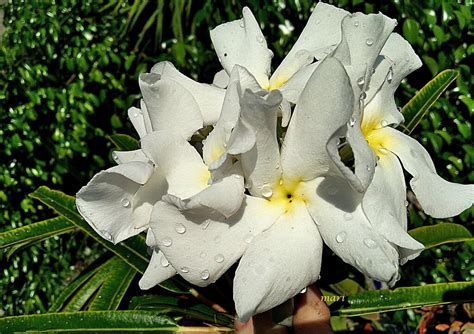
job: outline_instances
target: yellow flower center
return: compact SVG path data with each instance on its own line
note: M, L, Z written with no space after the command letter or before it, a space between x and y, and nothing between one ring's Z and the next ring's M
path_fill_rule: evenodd
M294 181L289 181L281 179L277 186L272 189L272 194L268 201L268 204L274 206L280 206L285 215L290 213L297 206L302 203L306 203L307 199L304 192L304 187L302 186L302 182L298 180Z

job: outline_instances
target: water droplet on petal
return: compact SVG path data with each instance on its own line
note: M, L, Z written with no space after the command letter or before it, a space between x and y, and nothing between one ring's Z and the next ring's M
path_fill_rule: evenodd
M187 273L189 272L189 268L184 266L180 268L181 272L186 273Z
M257 42L262 43L264 42L264 37L262 36L257 36Z
M344 214L344 220L348 221L352 219L353 217L351 213L347 212L345 213Z
M161 242L163 246L168 247L170 247L172 244L173 243L171 238L163 238Z
M268 53L271 59L272 58L274 57L274 54L272 50L268 49Z
M357 83L359 86L363 86L365 82L365 81L364 77L360 77L357 81Z
M133 110L132 113L132 117L138 117L139 115L139 113L135 110Z
M175 228L176 232L180 234L184 234L186 232L186 228L183 224L179 223L177 224L176 224Z
M377 243L373 240L369 238L368 238L364 240L364 244L369 248L373 248L377 247Z
M254 237L253 235L249 233L249 234L246 235L244 239L246 243L250 244L252 241Z
M273 192L271 186L267 185L263 185L265 186L262 186L261 191L262 196L266 198L270 198L273 194Z
M118 155L114 152L113 151L112 156L113 160L118 163L120 162Z
M202 230L206 230L210 224L211 222L211 220L210 219L206 219L202 224L201 226Z
M368 46L372 46L374 44L374 40L370 38L369 37L366 41L366 45Z
M381 126L384 127L385 127L389 124L388 123L386 120L382 120L381 122Z
M295 55L296 57L301 59L304 58L308 57L309 53L307 50L303 49L302 50L298 50Z
M306 287L304 288L300 291L300 294L302 294L306 293L307 289Z
M355 27L358 27L359 25L359 21L355 21L354 24Z
M331 187L328 187L327 192L330 195L335 195L338 191L339 190L335 187L333 186L329 186Z
M351 128L352 127L355 125L356 121L355 117L351 116L353 117L350 117L348 124Z
M205 280L209 279L210 275L209 271L207 270L203 270L200 275L201 279Z
M163 256L160 261L162 266L164 267L168 267L169 265L169 261Z
M121 201L122 206L126 208L130 207L131 204L128 198L123 198Z
M343 231L343 232L338 233L336 236L336 241L339 243L345 242L344 241L346 237L346 232Z
M207 256L206 252L203 251L200 253L200 257L203 258Z
M410 152L412 156L412 157L417 158L418 158L418 155L416 151L414 150L410 150Z
M393 71L392 67L390 67L387 77L387 82L390 84L392 82L393 78Z
M245 23L244 19L240 19L239 24L239 25L241 28L245 28Z
M404 202L405 207L409 206L409 203L406 199Z
M372 169L368 164L366 167L366 169L369 173Z
M109 232L105 231L101 231L101 234L102 232L104 238L110 241L111 239L112 241L112 236Z
M216 259L214 260L218 263L222 263L224 260L224 256L221 254L217 254L214 259Z
M321 20L320 19L316 19L315 21L315 25L316 25L320 24Z
M367 96L366 93L367 92L362 92L360 96L360 100L365 100Z

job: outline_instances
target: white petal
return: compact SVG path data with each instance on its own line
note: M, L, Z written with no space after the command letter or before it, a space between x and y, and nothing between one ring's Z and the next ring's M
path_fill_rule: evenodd
M220 181L213 184L199 193L188 199L182 200L176 197L168 197L167 201L172 203L180 210L187 210L200 209L204 207L214 210L222 214L225 218L229 218L239 210L244 196L244 178L240 175L235 174L225 177Z
M119 164L121 164L134 161L139 161L148 163L150 161L149 160L145 155L141 149L136 149L138 150L128 151L114 151L112 154L114 160Z
M142 113L144 123L146 131L146 133L150 133L154 131L153 130L149 114L145 103L143 99L141 99L140 102L140 109Z
M257 21L248 7L244 7L242 19L229 22L220 25L210 31L210 36L215 49L223 68L230 74L235 64L245 67L252 73L263 88L268 88L268 78L270 71L270 66L272 55L271 51L267 48L267 44Z
M260 86L252 75L244 68L238 65L233 69L226 92L221 114L213 130L203 142L203 158L207 166L209 166L215 161L219 159L225 152L232 131L236 125L240 114L240 100L245 89L250 89L253 91L260 91ZM221 162L225 161L227 157L225 156L221 158Z
M157 250L153 250L151 258L147 268L139 282L139 287L143 290L147 290L155 286L172 277L176 274L176 270L171 266L169 262L161 251Z
M266 200L246 196L240 210L229 219L225 219L221 214L217 214L205 206L188 211L181 211L171 202L161 201L157 203L153 212L150 225L155 235L158 245L173 266L184 279L198 286L206 286L214 282L237 261L253 238L273 224L281 213L280 207L269 205Z
M281 175L279 147L276 135L277 116L282 97L280 91L272 91L265 97L260 96L248 89L244 93L240 102L241 108L240 123L244 124L251 129L255 137L255 145L248 151L244 152L240 152L240 160L244 174L251 186L249 191L255 195L261 196L268 187L272 188L279 182ZM237 127L232 134L236 138L251 138L240 131L243 127ZM228 147L230 151L234 149L237 141L230 141Z
M135 195L140 189L149 179L152 175L153 169L149 164L141 162L130 162L110 168L95 175L90 182L77 193L76 198L76 205L78 210L95 231L104 238L112 242L117 243L141 232L141 229L135 229L134 225Z
M169 186L168 193L183 198L191 197L207 187L210 174L197 151L180 135L173 132L163 130L150 133L141 140L142 151L161 169L165 176Z
M387 151L381 155L376 168L374 177L363 198L362 205L364 211L374 229L386 239L399 247L399 252L401 256L401 263L405 263L407 260L415 258L422 251L424 247L407 233L407 215L405 203L406 199L405 181L402 168L398 159L393 153Z
M300 97L292 116L282 148L282 166L285 179L294 180L310 180L325 174L333 167L333 163L327 152L327 144L333 135L339 133L345 126L352 114L353 106L353 94L346 71L339 61L333 58L326 58L313 73Z
M402 37L396 33L392 33L385 44L381 52L381 60L376 66L374 75L372 77L370 87L367 93L367 98L369 102L364 109L364 114L363 125L369 129L381 127L392 124L397 125L403 121L403 116L398 110L394 98L394 94L402 79L422 65L420 58L418 57L409 43Z
M215 74L213 81L213 85L217 86L217 87L225 89L228 86L230 77L229 76L225 70L221 70Z
M189 139L194 133L203 126L203 122L199 106L190 92L174 80L160 77L161 75L153 73L140 75L139 82L144 101L146 105L151 124L154 131L161 130L168 130L177 132Z
M299 202L287 213L279 218L277 222L268 230L256 236L242 257L236 272L234 280L234 299L238 318L242 321L247 321L252 315L264 312L271 309L296 295L303 289L317 280L319 276L323 244L317 228L308 213L303 202Z
M197 103L201 111L204 125L212 125L216 123L220 114L225 93L225 90L211 85L197 82L185 76L176 69L172 63L168 62L160 62L155 65L150 72L160 74L164 78L172 79L189 91L192 95Z
M297 103L299 98L309 79L313 73L316 68L322 62L317 62L307 66L303 68L293 75L286 83L282 85L279 89L283 96L285 100L295 104Z
M128 116L134 127L140 138L141 138L146 135L147 131L146 130L144 117L141 109L133 107L128 109Z
M330 47L339 43L341 38L341 21L349 12L319 1L295 44L274 73L270 80L270 86L276 88L281 86L303 67L308 65L307 56L320 56L321 50L326 50Z
M422 145L412 138L394 129L388 127L374 131L383 139L383 146L397 155L401 161L404 167L413 177L410 182L411 187L414 192L424 211L431 216L437 218L445 218L454 216L471 207L474 201L474 185L465 185L448 182L437 175L436 170L429 154Z
M398 254L395 248L371 226L361 207L361 194L355 192L343 178L333 177L319 178L306 184L305 195L309 198L306 202L308 210L318 225L318 229L326 245L342 259L370 277L381 281L393 283L398 279Z

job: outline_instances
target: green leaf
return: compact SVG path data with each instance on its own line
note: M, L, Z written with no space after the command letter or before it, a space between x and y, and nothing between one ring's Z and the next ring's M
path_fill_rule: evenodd
M431 284L428 285L413 287L403 287L392 290L379 290L367 291L346 297L348 305L334 312L338 315L349 316L356 316L373 313L385 312L411 308L416 308L424 306L457 303L464 303L474 301L474 282L455 282L451 283Z
M167 316L159 315L155 312L137 311L89 311L87 312L73 312L40 314L8 317L0 318L0 327L5 333L23 332L32 330L36 333L41 332L55 331L74 332L111 332L115 333L119 331L124 332L143 332L148 331L162 333L171 333L180 330L175 321Z
M420 90L403 108L402 112L405 118L405 124L403 129L403 133L410 134L424 117L425 117L429 109L436 101L439 97L458 76L460 74L455 70L448 69L440 73Z
M63 307L63 306L70 297L87 281L99 270L99 267L88 272L83 274L77 278L71 283L67 285L62 292L57 298L54 303L49 309L48 312L59 312Z
M119 306L122 299L129 287L136 273L136 271L121 259L115 256L115 260L112 265L107 271L107 275L105 280L99 290L90 304L88 309L92 311L101 310L116 310Z
M435 247L436 246L447 243L470 241L474 240L472 234L463 226L458 224L450 223L440 223L438 224L429 226L425 226L413 229L408 232L412 237L423 244L427 248Z
M88 223L84 221L77 211L75 204L75 198L67 195L59 191L49 189L48 187L42 186L29 195L39 200L66 218L83 231L91 236L98 242L111 251L120 257L128 264L141 273L143 273L148 265L147 249L143 236L136 236L118 244L114 245L101 237L90 227Z
M139 142L134 138L128 135L124 134L116 134L108 136L108 139L115 145L118 150L123 151L130 151L134 150L139 149Z
M408 40L410 44L414 44L417 40L417 39L420 34L419 29L420 31L420 27L418 22L412 19L406 19L404 23L402 28L404 37Z
M53 236L70 232L74 230L76 227L63 217L58 217L50 219L28 225L12 230L6 232L0 233L0 249L20 245L23 247L30 244L44 240Z
M133 297L130 303L129 309L138 310L156 310L162 313L174 313L192 318L214 323L224 326L233 326L233 316L225 313L219 313L212 309L212 308L202 304L193 305L189 300L170 296L152 295L147 295L145 296L139 296Z

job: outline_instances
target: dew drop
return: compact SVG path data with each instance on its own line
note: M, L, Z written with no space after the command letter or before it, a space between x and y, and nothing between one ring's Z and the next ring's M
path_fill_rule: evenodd
M405 207L408 207L409 205L409 203L406 199L404 202Z
M347 212L345 213L344 214L344 220L349 221L353 218L352 214L348 212Z
M244 239L246 243L250 244L252 241L254 237L253 235L249 233L249 234L246 235Z
M359 25L359 21L355 21L354 24L355 27L358 27Z
M335 195L338 191L336 187L332 186L330 186L329 188L328 186L327 193L330 195Z
M262 36L257 36L257 42L262 43L264 42L264 37Z
M132 113L132 117L136 118L137 116L138 118L139 114L135 109Z
M377 243L373 240L369 238L368 238L364 240L364 244L369 248L373 248L377 247Z
M184 234L186 232L186 228L183 224L179 223L175 225L175 231L180 234Z
M268 53L270 58L273 58L274 56L274 54L272 50L268 49Z
M210 275L209 271L207 270L203 270L200 275L201 279L205 280L209 279Z
M418 155L416 151L414 150L410 150L410 152L412 156L412 157L417 158L418 158Z
M173 243L171 238L165 238L161 241L163 245L163 246L168 247L170 247L172 244Z
M121 201L122 206L126 208L130 207L131 204L128 198L123 198Z
M367 96L368 95L364 92L362 92L360 96L360 100L365 100Z
M300 291L300 294L302 294L306 293L307 289L306 287L304 288Z
M205 258L207 256L206 252L202 251L200 254L201 259L202 258Z
M114 152L113 151L112 156L113 160L118 163L120 162L119 159L118 155Z
M108 240L112 240L112 236L109 232L105 231L101 231L101 234L102 232L104 238Z
M382 120L381 122L381 126L384 127L385 127L389 124L388 123L386 120Z
M180 268L181 272L186 273L188 273L189 272L189 268L188 267L184 267L184 266Z
M343 232L338 233L336 236L336 241L339 243L345 242L344 241L346 237L346 232L343 231Z
M245 23L244 19L240 19L239 24L239 25L241 28L245 28Z
M262 186L261 191L262 196L266 198L270 198L273 194L273 192L271 186L267 185L263 185L265 186Z
M390 84L392 82L393 78L393 71L391 67L390 67L387 77L387 82Z
M203 222L201 226L202 230L206 230L209 226L211 222L211 221L212 220L208 219Z
M214 258L217 263L222 263L224 260L224 256L221 254L217 254Z
M368 164L366 167L366 169L369 173L372 169Z
M356 121L355 117L352 116L352 118L351 116L348 123L350 127L353 127L355 125Z
M308 57L309 53L307 50L303 49L298 51L297 51L295 55L296 57L301 59L304 58Z
M366 45L368 46L372 46L374 42L374 40L370 38L369 37L366 41Z
M320 19L316 19L315 21L315 25L316 25L320 24L321 20Z
M168 267L169 265L169 261L163 256L160 261L162 266L164 267Z
M360 77L357 81L357 83L359 86L363 86L365 82L365 81L364 77Z

